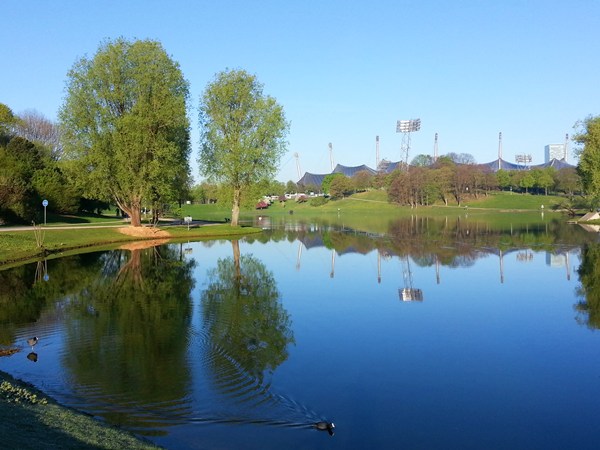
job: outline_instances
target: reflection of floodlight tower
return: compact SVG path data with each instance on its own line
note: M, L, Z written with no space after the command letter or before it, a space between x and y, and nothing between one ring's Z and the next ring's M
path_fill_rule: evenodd
M521 164L524 168L526 171L527 167L527 164L532 162L532 156L529 154L519 154L515 156L515 160L517 164Z
M421 289L417 289L413 288L412 277L412 273L410 269L410 264L408 255L401 258L403 268L404 288L399 290L400 300L407 302L410 301L423 301L423 293Z
M411 132L415 132L420 130L421 123L420 119L414 119L409 120L401 120L397 121L397 126L396 133L402 133L401 153L405 166L405 170L408 170L408 162L410 147L411 138L410 135Z
M332 249L331 262L331 267L330 278L334 278L335 270L335 249Z
M297 152L293 154L296 160L296 165L298 177L298 179L301 179L302 176L301 171L299 158L299 154Z
M298 270L299 272L301 265L302 247L303 246L301 241L298 241L299 246L298 247L297 257L296 266L296 270Z
M329 147L330 159L331 170L333 171L334 167L333 151L332 144L333 143L329 143L328 146Z

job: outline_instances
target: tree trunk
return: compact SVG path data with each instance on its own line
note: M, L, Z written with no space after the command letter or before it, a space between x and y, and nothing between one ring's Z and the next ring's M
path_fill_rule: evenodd
M136 227L141 227L141 212L140 201L132 201L131 204L124 204L117 201L117 206L125 213L130 217L130 225Z
M234 188L232 211L231 226L238 226L239 224L240 203L241 193L239 188Z
M134 227L140 227L141 225L141 212L139 208L134 206L133 208L132 206L130 213L129 213L131 220L130 224Z

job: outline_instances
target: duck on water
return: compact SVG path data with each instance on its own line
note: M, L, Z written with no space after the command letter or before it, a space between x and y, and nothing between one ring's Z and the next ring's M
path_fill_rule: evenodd
M334 433L335 426L333 422L320 421L315 423L314 426L317 430L322 431L327 431L331 437L335 434Z

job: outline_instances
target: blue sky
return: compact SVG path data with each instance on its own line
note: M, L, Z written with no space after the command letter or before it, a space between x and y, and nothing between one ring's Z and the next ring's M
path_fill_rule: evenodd
M543 163L543 147L550 143L564 143L565 133L572 134L575 121L600 113L600 2L591 0L557 1L552 0L456 1L252 1L49 1L3 0L0 33L0 100L17 113L33 108L54 120L63 99L66 74L79 56L92 57L105 38L148 38L158 40L179 65L191 86L192 160L198 157L197 111L200 95L216 73L227 68L246 69L264 83L264 92L278 99L291 123L288 152L282 159L278 180L298 180L294 155L298 151L302 172L330 173L328 143L332 142L335 164L375 166L375 136L380 135L380 157L400 161L401 135L396 133L397 119L422 118L421 131L413 133L410 159L418 153L432 154L435 133L439 133L439 153L471 153L480 164L497 159L499 131L503 134L503 159L513 162L516 154L532 154L533 164ZM194 177L201 179L194 162Z

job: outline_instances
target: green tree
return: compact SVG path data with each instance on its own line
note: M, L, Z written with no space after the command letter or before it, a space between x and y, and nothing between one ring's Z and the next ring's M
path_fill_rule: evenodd
M285 139L289 129L282 106L277 103L275 99L263 93L263 86L256 77L242 70L227 70L217 74L214 80L205 89L200 105L201 146L199 159L200 171L211 180L225 183L231 187L233 196L231 226L239 225L239 214L242 198L252 186L263 180L273 178L278 166L279 160L287 148Z
M0 145L8 141L8 138L17 120L12 111L6 104L0 103Z
M577 171L581 179L584 192L593 198L596 205L600 200L600 116L593 117L591 116L578 124L579 130L572 139L582 146L577 152L579 153L579 162L577 167Z
M0 221L15 222L30 222L36 219L39 212L40 198L32 183L32 179L37 171L44 168L44 155L42 150L31 142L20 137L13 137L6 146L0 146Z
M520 178L519 183L519 187L525 189L525 193L528 193L528 189L533 187L535 184L535 179L533 175L528 171L524 172Z
M570 197L573 197L574 193L581 189L581 179L577 173L576 169L567 167L562 169L558 170L555 176L557 189L565 193Z
M555 168L549 167L542 170L535 171L535 184L539 189L543 189L546 196L548 193L548 189L554 186L555 182L554 176L556 172Z
M410 164L410 165L420 167L425 167L430 166L432 165L434 161L432 156L423 154L419 154L414 157Z
M334 199L343 198L346 193L351 191L353 187L350 179L344 175L338 174L339 176L334 177L331 181L329 188L329 192L330 196Z
M298 191L298 187L296 183L291 180L289 180L286 184L286 193L292 194L297 192Z
M140 210L143 203L166 202L176 200L189 179L189 123L186 115L189 88L177 63L173 61L158 42L147 40L130 42L122 38L103 43L92 59L81 58L68 73L66 99L59 113L65 158L69 160L71 172L85 196L105 200L111 199L130 216L132 226L141 226Z
M340 173L330 173L332 174L327 174L323 179L322 183L321 184L321 188L322 192L326 194L330 194L330 187L334 178L339 177L344 177L344 175Z
M508 189L512 184L512 179L511 175L508 171L501 169L499 169L496 173L497 184L503 189Z

